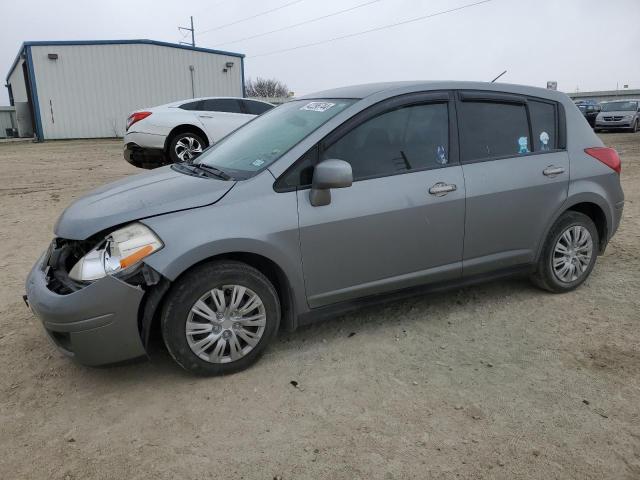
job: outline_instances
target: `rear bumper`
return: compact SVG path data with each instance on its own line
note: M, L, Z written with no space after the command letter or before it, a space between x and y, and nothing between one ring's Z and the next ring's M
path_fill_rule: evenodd
M614 215L611 235L608 237L610 238L614 235L619 227L621 220L624 208L624 200L615 204L614 209Z
M127 131L124 137L124 143L127 144L131 143L136 145L143 149L160 150L164 149L167 136L163 134L151 133L135 131Z
M166 163L166 157L163 150L146 148L140 146L134 143L129 143L124 146L123 157L127 162L139 168L152 168L164 165Z
M122 362L146 355L138 326L138 312L144 293L142 289L110 276L96 281L82 289L66 295L57 294L48 288L44 265L46 255L42 255L31 271L26 282L26 300L32 311L40 318L47 333L59 349L66 355L87 366L98 366Z

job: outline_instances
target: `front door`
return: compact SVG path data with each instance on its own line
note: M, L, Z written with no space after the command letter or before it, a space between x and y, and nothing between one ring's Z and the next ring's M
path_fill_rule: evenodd
M559 107L556 103L537 99L488 93L466 94L462 91L457 109L460 139L461 160L465 178L467 195L463 270L465 277L532 263L546 231L549 221L567 198L570 166L559 121Z
M318 207L311 206L308 189L297 189L301 249L306 291L311 308L427 283L460 277L464 230L465 188L462 170L457 161L457 138L450 136L450 106L447 93L435 96L421 94L393 100L370 108L319 145L319 160L337 158L350 162L355 180L351 187L331 190L332 199L329 205Z

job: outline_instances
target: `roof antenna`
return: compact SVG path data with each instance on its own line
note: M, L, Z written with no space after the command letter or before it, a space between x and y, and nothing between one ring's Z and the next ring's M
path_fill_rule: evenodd
M491 81L490 83L493 83L501 77L506 73L507 73L507 70L505 70L492 80Z

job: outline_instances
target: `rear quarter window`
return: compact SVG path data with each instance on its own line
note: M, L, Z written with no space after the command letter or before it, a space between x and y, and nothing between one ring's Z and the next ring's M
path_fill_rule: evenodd
M195 111L199 111L203 110L203 101L199 100L200 101L195 101L183 104L178 108L180 108L184 110Z

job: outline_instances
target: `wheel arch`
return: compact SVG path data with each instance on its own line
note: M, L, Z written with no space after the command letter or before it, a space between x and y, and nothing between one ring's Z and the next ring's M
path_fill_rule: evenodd
M563 204L555 213L547 225L538 245L536 253L536 264L542 252L542 249L551 229L561 215L568 211L576 211L584 214L591 218L596 226L599 238L599 254L604 253L612 227L612 218L605 199L594 193L586 193L576 195L568 199Z
M289 278L282 267L275 261L267 256L256 252L237 250L214 254L183 265L179 273L166 282L172 285L179 281L185 275L193 269L203 264L221 260L232 260L241 262L255 268L268 278L276 290L280 302L282 318L280 324L281 328L287 331L295 330L297 323L297 310L293 292ZM149 294L153 311L149 316L141 311L141 331L146 332L143 336L144 343L148 340L149 332L158 328L159 324L159 317L171 288L167 285L160 285L158 294L152 295L153 289Z

